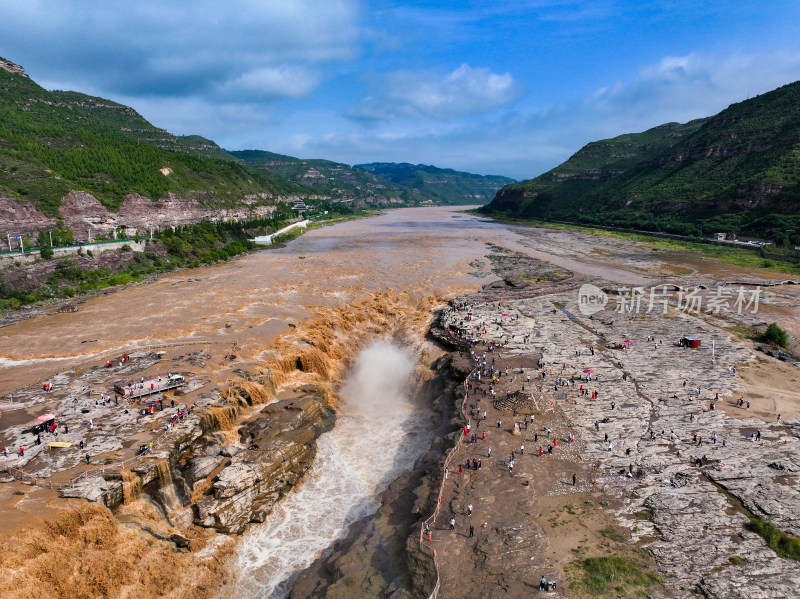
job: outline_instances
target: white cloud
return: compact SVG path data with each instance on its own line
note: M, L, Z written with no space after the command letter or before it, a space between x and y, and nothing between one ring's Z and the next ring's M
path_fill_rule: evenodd
M237 78L229 81L224 84L221 91L226 95L230 93L267 98L272 97L284 97L297 98L305 96L312 92L318 85L321 78L319 73L303 67L297 66L284 65L282 66L257 68L244 73Z
M432 71L413 71L407 70L373 76L370 82L370 94L349 109L348 115L354 118L369 120L417 119L425 117L440 120L448 120L467 114L483 113L516 100L521 92L521 86L515 81L510 73L497 74L486 68L473 68L465 63L449 73L442 74Z
M359 0L231 0L200 0L172 3L153 0L111 4L104 0L7 0L3 6L2 34L4 50L9 59L24 65L36 81L63 79L68 72L72 89L97 88L107 95L187 97L205 93L251 93L256 96L298 97L314 89L320 77L314 74L324 65L354 59L361 51L361 12Z
M716 114L731 104L800 79L800 53L781 52L766 54L717 55L696 53L683 56L668 56L641 67L628 82L613 82L568 102L542 107L526 106L520 101L511 108L479 115L462 112L446 120L425 118L421 107L429 106L413 94L426 94L426 78L418 91L403 94L393 91L382 96L384 113L394 117L373 121L371 129L365 129L358 123L335 117L296 119L286 124L287 130L304 130L301 144L284 146L281 151L298 153L306 157L321 156L344 162L395 161L423 162L486 174L503 174L520 179L534 177L556 166L589 142L647 129L668 122L683 122ZM285 144L280 135L274 143Z
M593 120L599 118L598 125L603 126L603 118L608 117L613 122L629 123L628 128L619 132L637 131L670 121L684 122L696 118L713 115L731 104L768 91L787 83L800 79L800 53L776 52L767 54L728 54L692 53L681 56L666 56L655 63L642 66L636 78L628 83L619 82L598 90L584 98L583 107L578 114L594 115Z

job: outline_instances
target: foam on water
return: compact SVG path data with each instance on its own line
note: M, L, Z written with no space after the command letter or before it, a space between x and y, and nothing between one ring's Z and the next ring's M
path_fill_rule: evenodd
M429 446L433 436L434 422L430 411L416 409L403 391L414 363L404 351L385 343L376 343L365 349L360 355L341 393L342 402L335 429L319 438L317 456L302 485L281 501L266 523L250 530L240 542L237 565L241 573L239 597L281 599L287 596L297 576L337 539L344 537L350 524L376 511L379 506L378 496L401 471L410 469L418 456Z

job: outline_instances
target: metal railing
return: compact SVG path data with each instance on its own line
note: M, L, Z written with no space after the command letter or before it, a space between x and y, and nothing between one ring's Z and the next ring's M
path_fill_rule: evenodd
M17 480L29 480L35 485L51 489L55 488L51 481L47 481L41 478L32 476L17 468L7 466L6 471Z
M449 469L451 461L460 448L466 435L460 433L456 444L449 450L442 467L442 477L438 493L437 502L433 514L421 523L419 541L421 552L431 556L433 561L436 578L436 582L432 591L427 599L436 599L439 591L441 582L439 572L439 568L437 560L437 552L431 543L427 542L424 535L426 527L434 523L440 511L442 504L445 481L447 480L446 473ZM469 377L464 382L464 402L468 401L468 385ZM465 412L466 424L471 426L471 420L468 414ZM463 406L462 411L466 411Z
M152 442L152 446L146 451L140 454L119 462L115 462L112 464L107 464L100 467L85 471L72 478L67 485L63 485L63 487L74 488L76 482L91 476L101 475L106 472L116 472L125 468L128 464L132 464L141 460L149 454L162 441L169 435L169 431L163 433Z
M0 255L22 255L26 255L30 252L38 252L42 249L51 249L55 250L59 249L74 248L89 246L95 246L113 243L121 243L145 241L149 237L142 237L138 239L132 238L123 238L107 240L75 242L65 245L58 245L34 246L26 247L24 254L21 253L20 249L8 250L4 250L0 251Z

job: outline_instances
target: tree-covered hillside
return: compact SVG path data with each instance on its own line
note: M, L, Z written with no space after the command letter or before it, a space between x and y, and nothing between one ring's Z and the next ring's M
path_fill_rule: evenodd
M588 144L562 165L534 179L503 188L487 208L486 213L504 213L536 218L568 220L692 234L707 234L715 231L734 232L770 232L797 227L800 214L800 81L729 107L715 116L681 125L669 124L646 131Z
M515 182L511 178L499 176L485 176L427 165L414 165L407 163L371 163L356 165L356 168L367 170L383 178L413 190L442 204L483 204L491 200L500 188Z
M411 205L416 205L430 198L421 194L415 190L406 188L366 170L341 163L320 159L302 159L260 150L245 150L243 151L231 151L230 154L268 175L280 176L312 189L318 194L327 196L334 200L361 200L368 203L383 200Z
M208 140L195 136L180 138L154 127L131 108L111 101L73 92L49 92L24 75L0 68L0 194L29 200L47 215L56 215L62 197L72 190L89 191L111 210L118 208L126 194L135 192L155 200L170 192L201 197L209 202L232 203L245 195L263 192L280 195L309 192L300 186L280 178L253 172Z

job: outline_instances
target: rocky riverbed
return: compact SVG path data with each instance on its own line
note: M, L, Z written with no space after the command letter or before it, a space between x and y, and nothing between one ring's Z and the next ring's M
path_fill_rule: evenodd
M340 237L301 238L298 252L272 253L274 286L264 288L265 264L254 256L186 278L167 275L159 282L88 300L75 314L53 312L3 329L5 344L2 434L11 451L0 490L8 541L22 559L0 558L0 572L14 572L15 588L0 585L0 592L15 597L41 585L43 564L60 572L53 593L79 588L89 596L105 596L102 571L76 579L67 565L84 554L107 556L91 563L115 569L128 590L150 596L185 593L184 579L121 576L146 555L197 581L196 596L236 595L230 567L231 538L266 521L312 465L319 434L331 426L337 390L360 347L378 337L428 348L414 377L421 402L433 405L443 420L432 447L389 486L376 515L359 521L295 581L293 597L426 597L438 587L438 597L529 597L542 575L558 583L557 596L591 596L584 585L588 560L611 555L637 567L644 583L631 584L620 596L788 597L798 581L794 562L775 555L751 522L769 522L786 535L797 536L797 367L760 351L748 337L780 314L793 324L798 295L785 285L762 290L757 312L746 307L756 286L726 284L711 263L685 269L675 257L609 241L593 254L590 236L576 234L571 252L565 232L517 235L498 228L474 229L492 243L477 247L461 216L442 215L459 222L444 251L419 261L402 234L377 270L387 279L370 283L353 261L364 253L371 267L379 255L355 248L352 234L340 236L347 253L338 257L329 250ZM186 376L187 386L160 395L162 409L142 415L144 404L113 401L112 384L172 372ZM24 424L45 411L57 415L59 436L43 435L40 447ZM584 315L578 291L587 284L607 298L602 310ZM330 259L341 274L323 294L305 287L331 269ZM425 293L444 277L448 282L449 308ZM404 221L400 215L373 235L381 248ZM675 339L700 337L698 350L674 346ZM471 378L482 355L495 372ZM384 286L401 278L412 293L387 291ZM84 448L44 448L55 440L84 444ZM439 310L426 343L419 339L435 310ZM619 287L643 287L638 300ZM727 296L728 309L705 310ZM648 310L650 289L659 284L653 307ZM452 352L440 358L431 340ZM614 250L630 269L616 268ZM52 394L42 391L42 381L54 382ZM687 309L693 296L704 309ZM34 532L16 532L34 522Z
M489 259L505 282L487 284L481 292L454 301L437 319L431 333L454 352L440 365L454 383L445 400L454 407L450 430L420 464L428 470L419 478L407 476L387 492L380 515L357 526L352 535L302 576L293 596L405 597L407 592L426 596L436 589L439 597L464 597L529 596L542 575L559 584L557 596L588 596L583 567L596 557L617 556L650 573L622 594L642 592L661 597L789 597L800 584L800 564L775 553L750 523L765 520L790 537L798 537L800 419L781 416L746 382L755 370L791 382L792 369L758 351L751 342L737 338L730 322L757 322L757 315L722 311L712 314L686 309L679 285L662 295L658 310L637 309L623 297L611 297L605 309L582 315L578 289L589 280L495 247ZM392 518L406 523L416 518L406 540L407 579L382 576L363 566L390 544L380 523ZM397 498L414 487L415 495L398 511ZM697 350L679 343L687 335L702 340ZM427 516L433 513L430 542L422 529ZM472 426L463 443L456 443L468 422Z

